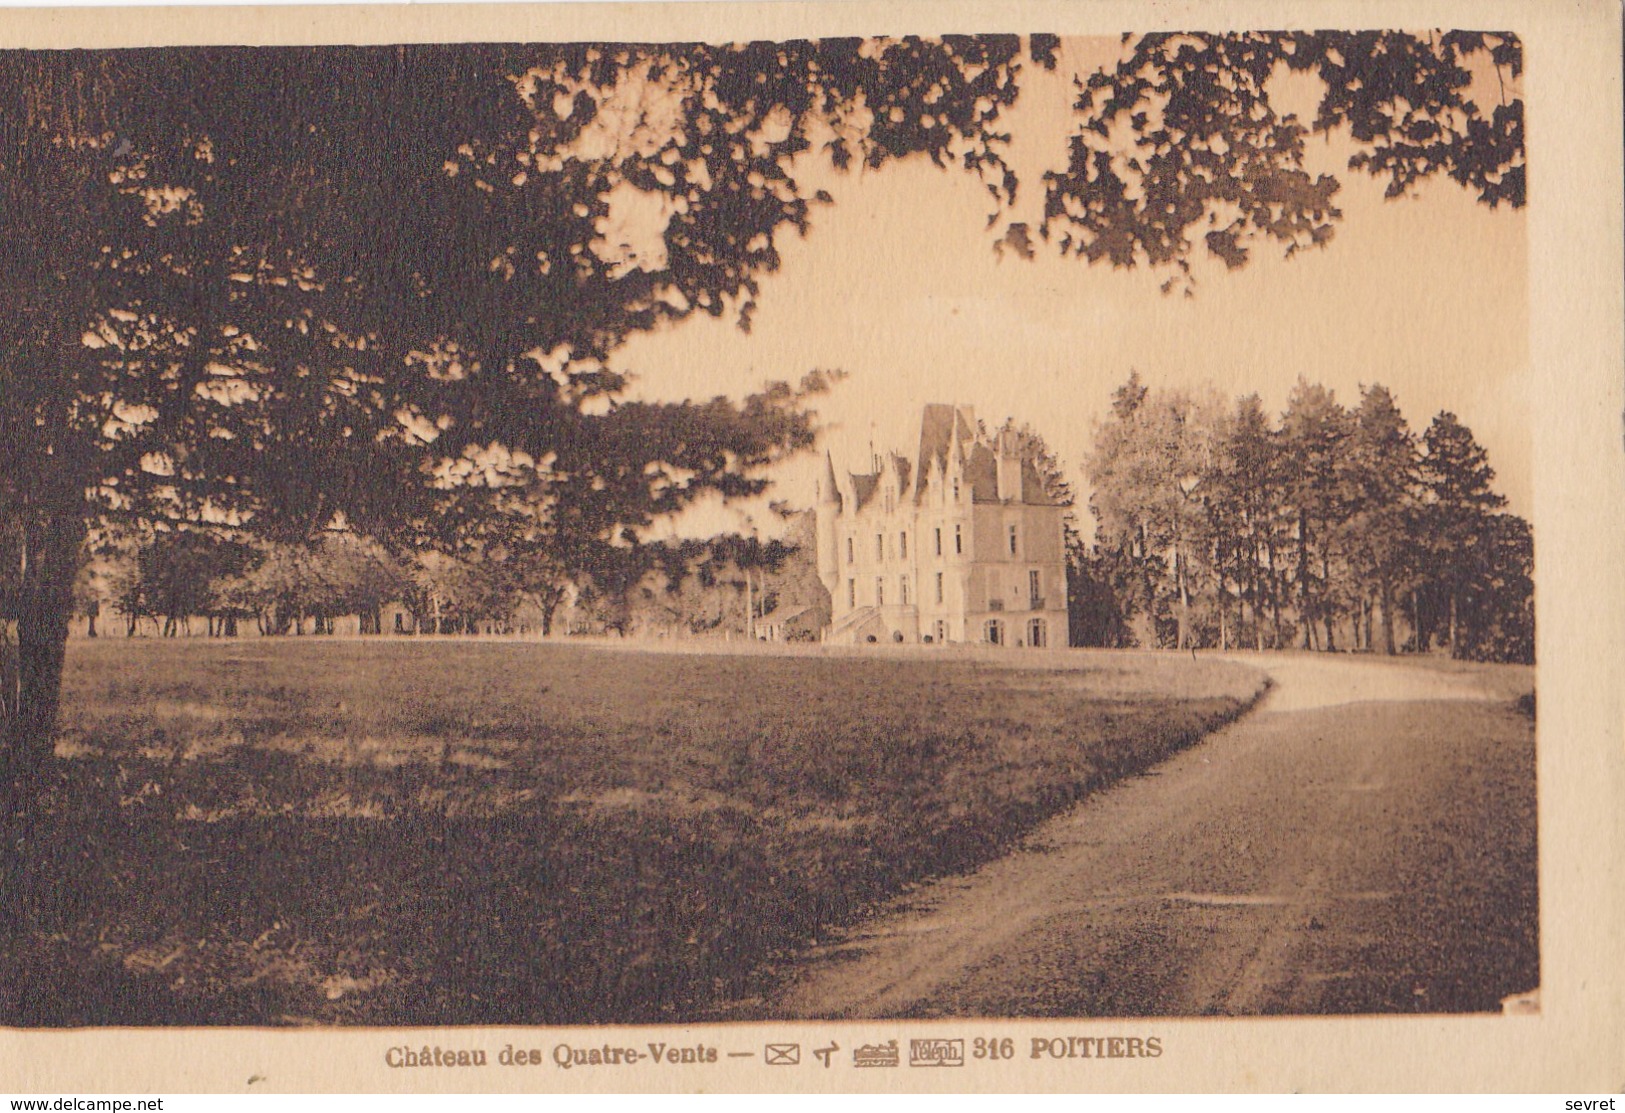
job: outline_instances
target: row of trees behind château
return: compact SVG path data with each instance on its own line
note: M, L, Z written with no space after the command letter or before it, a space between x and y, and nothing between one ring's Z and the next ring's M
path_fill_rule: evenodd
M1529 523L1507 510L1484 449L1453 413L1442 412L1417 436L1386 386L1366 385L1352 408L1339 403L1332 390L1300 378L1278 420L1273 420L1256 393L1228 401L1215 390L1189 391L1148 387L1135 373L1117 391L1085 465L1098 532L1092 546L1077 538L1072 547L1072 639L1075 645L1350 650L1383 653L1448 651L1451 658L1527 662L1534 660L1533 547Z

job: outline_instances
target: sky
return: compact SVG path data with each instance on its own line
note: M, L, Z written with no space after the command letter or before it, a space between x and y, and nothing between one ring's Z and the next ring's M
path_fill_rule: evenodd
M1135 369L1150 387L1216 387L1229 397L1254 391L1278 414L1299 376L1325 384L1348 406L1357 403L1361 384L1386 384L1418 435L1441 409L1455 412L1485 446L1511 510L1527 516L1531 508L1527 256L1524 211L1492 210L1449 180L1424 182L1410 197L1384 199L1385 182L1345 168L1350 148L1342 136L1310 139L1308 171L1334 173L1344 185L1336 200L1344 215L1329 246L1287 260L1265 243L1239 271L1200 258L1192 296L1158 291L1171 271L1092 264L1039 243L1031 260L994 247L1008 221L1037 222L1042 172L1064 160L1072 75L1116 57L1117 40L1068 40L1055 75L1027 67L1020 101L1006 119L1014 139L1006 155L1023 181L1016 205L988 228L991 200L978 178L919 159L842 173L810 162L797 168L808 188L827 187L835 202L815 208L808 234L780 236L781 269L764 277L749 335L732 318L696 317L630 340L611 363L636 375L632 396L666 400L743 394L817 368L842 370L849 376L815 406L826 429L818 451L781 466L769 497L811 506L824 448L849 470L866 471L871 449L914 452L921 406L932 401L968 404L992 427L1009 417L1032 424L1066 463L1086 501L1082 464L1113 391ZM663 527L670 533L703 534L726 528L774 532L763 501L736 506L706 505ZM1287 77L1271 86L1275 105L1311 112L1317 82Z

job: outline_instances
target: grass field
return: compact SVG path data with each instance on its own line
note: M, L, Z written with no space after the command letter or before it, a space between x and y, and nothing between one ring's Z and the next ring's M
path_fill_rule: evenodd
M405 1024L659 1022L701 1018L716 1004L757 996L799 949L921 879L977 866L1086 792L1146 766L1239 712L1257 696L1263 676L1242 666L1170 656L1040 653L831 656L679 654L491 641L309 639L76 642L70 649L59 747L69 773L56 799L56 896L6 963L17 975L0 988L0 1022L18 1024Z

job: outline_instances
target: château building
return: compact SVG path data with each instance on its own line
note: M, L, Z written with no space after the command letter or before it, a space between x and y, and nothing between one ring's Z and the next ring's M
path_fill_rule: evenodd
M1033 461L1022 458L1015 435L1004 434L987 443L979 434L971 409L934 403L923 408L918 456L912 461L896 452L871 459L868 473L838 472L828 453L815 507L818 575L831 597L831 620L824 632L825 641L844 643L931 641L1041 647L1067 644L1067 602L1063 520L1066 508L1049 499Z

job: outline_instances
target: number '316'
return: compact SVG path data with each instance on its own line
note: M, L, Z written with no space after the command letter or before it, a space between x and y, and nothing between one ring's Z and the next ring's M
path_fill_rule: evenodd
M977 1038L973 1040L973 1058L978 1059L1000 1060L1013 1058L1014 1046L1013 1039L1008 1037L995 1039Z

